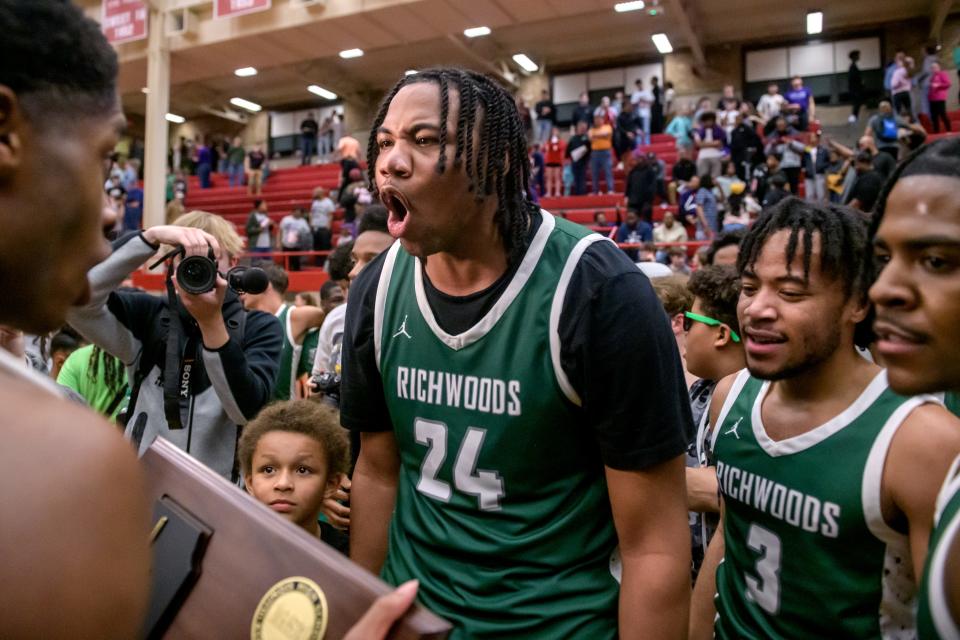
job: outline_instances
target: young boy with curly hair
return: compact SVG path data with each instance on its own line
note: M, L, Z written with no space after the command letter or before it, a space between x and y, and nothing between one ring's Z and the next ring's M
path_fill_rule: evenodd
M342 474L347 473L349 462L349 447L347 435L340 426L338 412L327 406L304 399L271 404L246 426L239 443L238 454L247 491L259 501L312 534L321 537L318 520L325 498L337 490Z

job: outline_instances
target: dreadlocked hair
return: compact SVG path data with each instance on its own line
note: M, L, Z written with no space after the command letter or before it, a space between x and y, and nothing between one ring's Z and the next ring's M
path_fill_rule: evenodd
M440 90L440 117L438 173L443 174L451 161L455 169L463 168L469 181L469 188L478 203L495 194L498 205L494 220L511 260L520 256L525 249L528 226L538 207L527 198L530 173L524 129L513 98L505 89L487 76L459 68L442 67L423 70L400 79L386 95L373 122L367 150L369 183L376 189L376 162L380 151L376 133L382 125L392 100L403 87L419 82L430 82L438 85ZM460 105L456 126L454 158L447 158L447 131L444 125L450 116L450 90L458 91ZM476 131L479 144L473 144Z
M99 346L94 345L90 354L87 372L88 379L95 382L100 376L100 366L102 354L103 371L102 379L110 391L114 393L118 392L126 384L124 367L122 363L119 359L104 351Z
M818 232L820 237L819 267L824 276L841 281L847 299L853 296L860 302L865 302L870 284L869 272L865 267L864 257L867 252L867 230L864 220L853 210L843 206L808 203L796 197L788 197L762 213L743 240L737 262L737 270L742 274L754 266L768 240L779 231L788 230L790 234L785 253L786 264L791 265L798 253L802 251L803 279L809 280L813 248L813 235ZM863 347L871 341L871 317L857 325L854 342Z

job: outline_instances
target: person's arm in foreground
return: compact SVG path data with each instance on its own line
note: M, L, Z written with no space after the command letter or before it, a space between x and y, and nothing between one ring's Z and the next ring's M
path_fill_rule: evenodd
M351 499L350 557L354 561L375 574L379 573L385 559L388 545L388 529L395 503L400 462L396 440L393 431L366 432L361 435L360 455L354 472Z
M719 511L718 482L715 465L696 468L686 467L687 506L690 511L715 513Z
M606 467L606 475L623 567L619 605L619 629L621 638L660 638L674 640L683 638L687 629L690 593L690 549L684 478L684 460L682 456L640 471L623 471Z
M694 587L690 610L689 635L689 640L712 640L714 633L714 623L716 615L715 596L717 592L716 583L716 571L724 555L724 543L723 520L721 515L721 520L709 544Z

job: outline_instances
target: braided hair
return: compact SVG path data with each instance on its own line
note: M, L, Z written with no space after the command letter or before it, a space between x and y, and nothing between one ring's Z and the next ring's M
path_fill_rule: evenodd
M385 96L372 126L367 153L369 182L376 189L376 163L379 153L376 133L383 123L392 100L403 87L419 82L430 82L438 85L440 90L440 116L438 173L443 174L451 161L455 169L463 168L469 181L469 191L473 193L478 204L495 193L498 205L494 219L511 260L517 259L524 252L529 224L538 207L528 199L530 172L524 129L513 98L505 89L487 76L460 68L440 67L421 71L400 79ZM446 125L449 115L449 94L452 88L460 94L460 107L457 121L454 158L449 159L446 152L447 134ZM473 143L475 130L478 134L478 144Z
M126 384L125 373L123 365L119 359L103 350L98 346L94 345L91 351L88 363L87 376L91 382L96 382L99 378L104 382L109 390L114 394L119 392ZM103 365L103 372L101 378L100 371L101 358Z
M742 274L748 269L752 269L767 241L779 231L786 230L790 232L785 254L786 264L791 264L800 250L802 254L804 281L809 279L813 248L813 233L820 233L820 270L826 277L841 281L847 300L854 296L859 302L866 302L870 283L869 273L865 265L864 257L868 252L866 222L853 210L843 206L808 203L792 195L764 211L742 241L736 269ZM872 314L856 326L855 339L856 345L865 346L872 340Z

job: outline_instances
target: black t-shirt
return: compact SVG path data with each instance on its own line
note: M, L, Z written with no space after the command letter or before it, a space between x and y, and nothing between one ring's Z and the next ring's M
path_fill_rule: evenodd
M690 159L681 159L675 163L672 171L673 179L676 180L685 182L690 180L696 173L696 165Z
M856 93L862 90L863 86L862 76L861 72L856 63L851 63L848 70L848 84L850 92Z
M315 120L311 119L306 119L301 123L300 128L302 134L307 135L311 135L316 136L319 128L318 124Z
M585 135L574 134L568 141L565 156L572 159L573 161L572 152L581 147L586 147L587 151L581 158L573 163L578 165L586 163L590 153L590 142L588 137Z
M593 114L594 108L590 105L582 105L578 104L574 111L573 118L573 123L584 122L592 126L593 120Z
M249 162L249 166L251 170L260 170L265 160L265 154L257 151L253 151L248 154Z
M859 201L861 210L867 212L872 210L875 203L878 198L884 183L884 177L876 171L870 170L858 176L851 190L847 203L855 199Z
M897 166L897 161L890 153L880 152L874 155L872 162L873 169L881 175L885 179L891 175Z
M340 186L342 187L350 183L349 175L352 169L361 169L360 165L354 158L342 158L340 162L341 166L341 175Z
M535 110L538 120L548 120L554 124L556 121L556 109L554 103L550 100L541 100L535 104Z
M572 276L560 318L561 365L582 399L583 426L594 431L604 464L617 469L642 469L681 455L694 433L690 406L674 335L661 305L647 279L612 242L596 242L586 250ZM384 431L392 428L379 370L375 362L373 320L376 292L385 257L384 253L369 264L352 284L345 322L342 354L341 423L353 431ZM449 333L459 333L477 323L504 292L519 262L487 289L461 298L442 294L424 278L426 296L440 326Z

